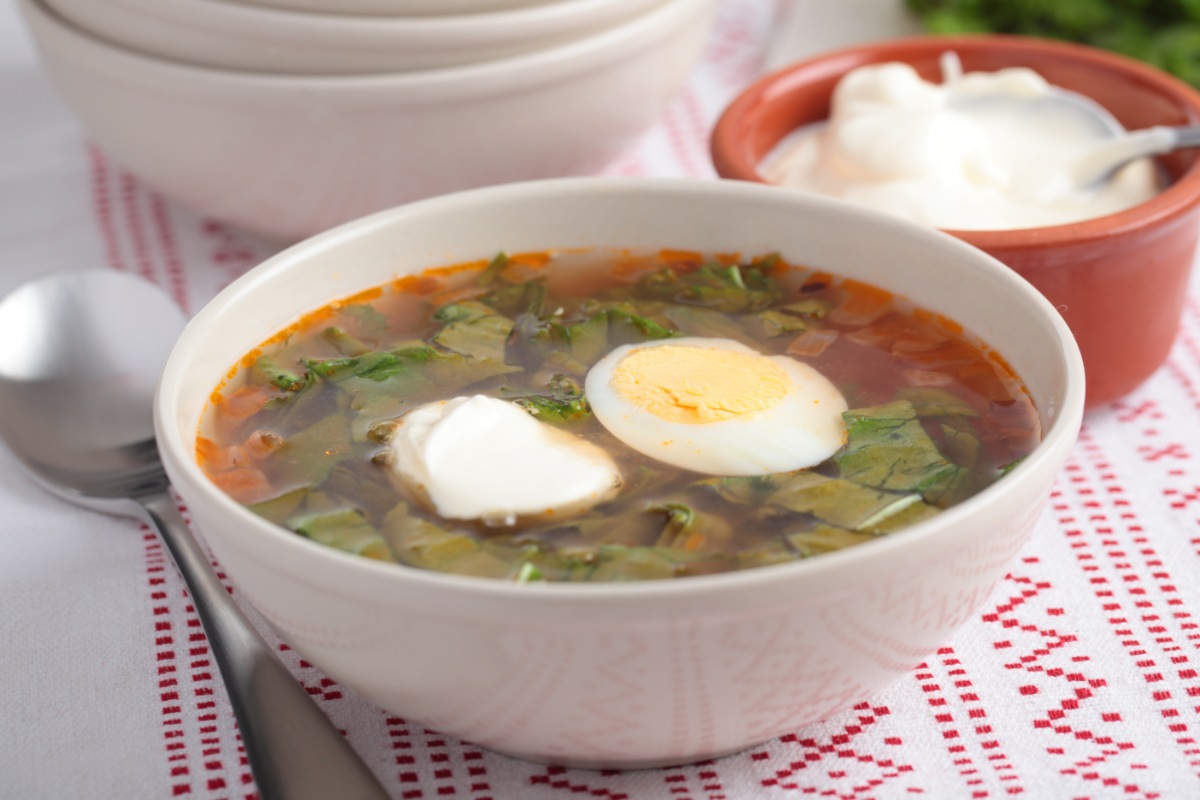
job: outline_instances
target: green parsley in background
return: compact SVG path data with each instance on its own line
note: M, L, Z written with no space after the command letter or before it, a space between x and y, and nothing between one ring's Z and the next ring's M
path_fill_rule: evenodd
M1080 42L1116 51L1145 61L1174 74L1200 88L1200 0L905 0L909 9L916 13L929 32L945 34L994 32L1057 38Z

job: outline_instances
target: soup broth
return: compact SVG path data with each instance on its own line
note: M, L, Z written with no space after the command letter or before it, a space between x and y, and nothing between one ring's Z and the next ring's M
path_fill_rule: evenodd
M1021 383L1000 357L955 325L874 287L790 265L773 255L754 258L672 251L652 252L598 251L500 255L490 262L432 270L316 310L245 357L212 395L197 442L198 463L218 486L256 513L305 537L361 556L431 570L520 581L612 581L675 578L791 562L883 537L976 494L1014 468L1040 441L1039 419ZM584 390L590 369L616 347L713 340L813 367L846 399L833 455L807 468L722 474L719 464L739 443L715 444L706 466L674 465L628 445L623 430L600 422ZM466 395L497 398L522 409L541 424L601 448L620 474L619 483L593 506L561 513L485 513L467 520L439 513L425 482L398 474L396 441L411 411ZM522 452L513 452L511 470L520 473ZM496 457L480 439L479 457ZM757 426L760 412L738 413Z

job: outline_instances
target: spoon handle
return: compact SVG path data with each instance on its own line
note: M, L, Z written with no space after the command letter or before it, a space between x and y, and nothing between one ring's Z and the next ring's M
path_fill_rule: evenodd
M1182 126L1174 129L1176 137L1176 147L1196 147L1200 146L1200 126L1194 125L1190 126Z
M182 575L221 672L262 800L386 800L388 795L355 752L248 622L210 565L209 560L183 520L174 501L165 492L140 499L148 523L156 529Z

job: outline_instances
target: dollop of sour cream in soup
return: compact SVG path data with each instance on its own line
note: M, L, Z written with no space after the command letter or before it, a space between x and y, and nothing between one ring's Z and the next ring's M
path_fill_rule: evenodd
M988 98L1037 99L1052 91L1045 79L1026 67L963 74L957 58L951 52L942 57L943 80L939 85L923 80L911 66L899 63L870 64L847 73L835 89L829 121L798 129L778 145L759 168L774 183L841 198L937 228L964 230L1000 230L1064 224L1120 211L1149 199L1160 190L1153 163L1148 158L1133 162L1108 181L1087 189L1076 186L1069 169L1086 152L1103 141L1102 134L1073 114L1017 113L1017 103L987 102Z

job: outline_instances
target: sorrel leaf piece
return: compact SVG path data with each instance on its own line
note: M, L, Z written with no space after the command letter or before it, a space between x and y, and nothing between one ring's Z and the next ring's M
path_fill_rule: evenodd
M799 472L767 498L767 503L795 512L811 515L819 520L844 529L869 532L890 530L889 519L913 506L927 507L919 512L923 515L931 515L937 512L936 508L928 507L918 492L901 493L881 490L843 479L833 478L812 472Z
M343 415L334 413L298 432L285 437L276 454L276 467L281 477L280 483L290 486L312 486L322 483L341 459L348 454L351 437L347 419Z
M711 338L727 338L757 349L760 345L744 326L728 315L710 309L680 305L669 305L664 308L663 314L679 331L688 336Z
M581 377L603 354L620 345L676 336L678 332L635 312L631 305L623 303L618 306L604 307L598 304L590 307L590 315L576 322L564 322L555 315L545 316L529 313L518 314L508 342L508 360L534 369L544 361Z
M897 399L906 400L911 403L917 416L922 417L949 417L954 416L979 417L979 410L958 396L943 389L932 387L903 387L897 393Z
M508 254L502 251L497 253L489 263L478 275L476 280L476 284L481 287L488 288L492 288L501 283L501 274L511 265L511 260Z
M436 571L496 578L515 578L520 575L530 555L537 552L536 546L519 546L478 539L466 534L449 530L411 513L406 503L400 503L383 518L382 534L398 561L408 565Z
M497 313L484 304L475 302L465 302L444 307L435 314L435 319L445 320L445 326L431 338L434 343L446 349L471 358L486 359L503 362L505 358L507 340L514 327L512 320Z
M598 549L593 569L586 579L593 582L617 582L671 578L687 573L702 562L713 560L729 560L727 556L715 556L710 553L690 551L674 547L631 547L619 545L603 545Z
M608 341L609 349L625 344L669 338L678 335L678 332L645 316L635 313L635 309L627 304L607 309L608 329Z
M781 291L769 273L770 268L756 265L725 265L708 263L695 270L688 272L680 272L670 268L663 268L644 277L638 284L638 289L648 297L689 305L701 306L726 313L753 312L767 308L780 298Z
M790 334L798 334L808 330L812 327L812 323L800 316L791 314L781 309L770 309L760 312L757 317L762 323L767 336Z
M508 361L534 368L554 352L570 352L570 336L565 325L551 317L543 317L533 313L520 313L515 318L514 325L507 343L506 357ZM581 365L580 372L584 369Z
M920 492L933 502L963 478L966 470L944 457L924 428L912 403L907 400L898 400L883 405L848 411L843 415L847 426L848 439L845 447L835 458L840 474L847 479L863 485L891 491Z
M685 575L727 570L735 566L735 559L729 555L689 551L672 547L602 544L597 547L584 549L566 548L555 551L537 549L526 552L524 558L538 570L545 580L564 582L621 582L668 579Z
M380 382L402 374L414 372L414 367L442 358L446 355L427 345L419 344L391 351L371 351L358 356L309 361L305 363L309 370L321 377L336 383L351 378L362 378Z
M646 509L648 513L665 515L665 522L656 542L657 547L675 549L691 552L701 552L714 553L721 552L733 534L730 523L718 516L700 511L674 497L664 502L650 505Z
M719 477L699 481L694 485L709 489L728 502L744 505L760 506L782 486L799 473L792 472L788 473L776 473L758 476Z
M358 357L308 362L308 368L314 373L326 378L351 397L351 407L368 417L395 416L421 402L448 396L474 384L496 376L518 371L520 367L510 366L501 359L472 357L453 352L445 352L425 344L410 344L391 351L373 351Z
M357 510L347 509L300 519L291 523L292 529L310 539L345 552L379 560L391 562L395 561L390 550L380 534Z
M359 356L371 351L372 347L344 330L336 326L329 326L322 333L322 338L333 346L344 356Z
M455 559L479 549L479 543L472 537L462 533L451 532L442 527L410 513L407 503L399 503L383 520L382 534L402 562L429 569L442 570L451 564Z
M805 558L831 552L858 544L877 538L877 534L854 531L826 524L819 524L810 529L787 534L786 539L800 557Z
M516 398L514 401L540 420L557 424L577 421L590 417L591 411L578 381L558 372L551 378L546 387L547 393Z
M255 513L279 525L283 525L294 516L303 504L309 491L307 487L286 492L273 498L249 505L248 508Z
M251 379L256 383L273 386L284 391L297 391L305 385L305 377L279 366L270 356L263 355L256 359L249 373Z
M384 335L388 327L388 317L367 304L357 303L343 307L342 313L354 322L354 327L360 334L377 340Z
M596 363L610 348L608 342L609 316L605 313L594 315L580 322L566 326L566 339L569 345L570 353L574 360L586 370Z
M967 469L972 469L977 461L981 450L981 444L977 436L973 433L951 425L943 423L938 426L942 439L944 453L955 463Z
M533 280L522 283L512 283L505 281L500 281L492 287L491 291L478 297L478 301L496 310L497 313L514 318L521 314L542 315L547 291L544 281Z

